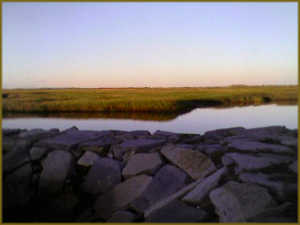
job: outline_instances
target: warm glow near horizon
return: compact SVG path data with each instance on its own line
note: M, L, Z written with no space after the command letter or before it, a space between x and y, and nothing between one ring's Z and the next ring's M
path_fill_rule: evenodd
M46 88L76 87L83 88L116 87L185 87L226 86L234 84L257 85L293 85L298 83L298 2L282 3L163 3L35 3L3 2L2 7L3 23L2 28L3 53L2 88Z

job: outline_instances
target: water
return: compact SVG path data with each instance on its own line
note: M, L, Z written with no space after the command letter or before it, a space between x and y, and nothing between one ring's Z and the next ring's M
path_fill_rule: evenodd
M38 116L32 117L25 116L10 118L4 118L2 122L3 128L16 128L27 129L40 128L45 129L58 128L62 130L75 126L82 130L106 130L111 129L131 131L132 130L148 130L152 133L158 130L162 130L181 133L195 133L202 134L206 131L217 129L241 126L241 127L250 128L279 125L284 126L290 129L294 129L298 128L298 105L281 106L273 104L271 105L249 106L245 107L218 108L206 108L196 109L188 113L182 115L166 114L132 114L128 113L124 114L98 114L90 117L88 114L73 114L53 115L45 117Z

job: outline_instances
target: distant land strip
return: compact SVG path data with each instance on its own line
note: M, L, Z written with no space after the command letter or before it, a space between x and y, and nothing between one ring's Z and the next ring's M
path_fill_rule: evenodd
M256 105L269 103L290 104L298 104L298 85L285 85L277 86L273 85L259 86L232 85L227 87L205 87L197 88L193 87L171 88L92 88L88 89L84 88L78 88L54 89L50 88L36 89L24 89L2 90L2 101L3 113L45 113L49 112L53 113L64 112L151 112L162 113L185 112L189 111L195 108L202 107L237 105Z

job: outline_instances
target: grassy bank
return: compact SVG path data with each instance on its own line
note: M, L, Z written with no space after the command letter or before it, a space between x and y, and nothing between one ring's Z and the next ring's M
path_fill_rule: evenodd
M28 90L2 90L2 100L3 112L24 112L28 113L37 112L130 112L176 112L188 110L201 106L218 105L251 104L262 104L268 102L278 102L276 103L288 102L297 103L298 93L298 86L229 86L231 87L213 88L135 88L113 89L50 89Z

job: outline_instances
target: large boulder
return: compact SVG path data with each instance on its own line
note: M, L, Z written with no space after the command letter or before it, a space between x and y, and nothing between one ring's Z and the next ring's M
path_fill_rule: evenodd
M135 151L137 153L145 153L149 152L150 149L161 146L165 143L165 140L157 140L141 139L137 139L135 140L125 141L120 144L112 147L114 155L115 158L121 160L122 160L123 155L127 152L131 151Z
M226 166L232 164L236 164L235 167L235 171L236 173L240 173L243 171L259 170L260 169L284 164L288 164L294 161L294 157L283 155L278 155L263 153L259 153L255 155L251 155L236 153L227 153L229 154L225 154L222 158L222 162L224 166Z
M129 206L131 202L140 197L143 192L152 180L151 176L143 175L139 175L139 176L131 178L115 186L112 190L97 198L94 204L94 209L97 215L107 219L110 215L118 210L124 209Z
M209 192L217 187L220 180L226 173L228 168L224 167L223 167L206 178L200 183L189 193L181 200L191 205L197 205L198 207L202 204L207 200L209 199Z
M34 196L35 195L35 191L34 187L32 187L30 183L31 183L32 172L31 163L27 163L19 168L15 171L10 174L4 179L3 184L3 204L4 216L6 216L6 213L11 214L13 214L14 209L21 209L27 206L27 205Z
M197 180L197 179L205 177L215 171L216 169L215 165L213 163L210 158L199 152L188 149L185 149L175 145L166 145L161 151L162 154L172 163L179 167L192 177L193 179Z
M153 154L145 153L139 153L137 154L132 156L129 161L128 163L122 172L123 178L127 179L134 176L142 174L154 175L163 165L163 162L159 154L160 153L151 153Z
M156 203L148 209L146 210L144 214L145 218L146 218L153 212L165 206L174 200L179 200L188 193L200 183L205 179L203 178L201 178L196 181L195 181L184 187L178 191L168 197L161 200Z
M79 144L90 140L94 140L98 138L104 136L109 135L112 133L105 131L86 131L82 130L84 131L76 131L61 135L48 139L40 141L34 145L37 147L44 147L53 149L70 150L76 148Z
M233 181L230 181L225 185L210 192L209 196L212 202L216 208L216 212L219 216L221 222L227 223L232 222L238 223L239 222L247 222L247 220L254 217L259 214L267 208L279 206L273 199L270 195L266 188L261 187L255 184L247 183L244 184Z
M24 146L16 147L13 151L9 151L8 153L4 155L2 159L3 165L2 169L4 174L7 174L11 172L15 169L29 162L30 162L30 158L29 151L31 145L28 143Z
M43 164L43 169L41 173L39 184L39 193L42 198L49 198L57 196L63 191L64 184L67 179L74 175L76 162L74 157L68 152L61 150L56 150L49 153Z
M151 213L148 217L145 222L171 223L175 223L200 222L204 222L208 216L206 212L199 210L196 209L190 206L189 206L182 202L177 200L174 200L165 206Z
M120 164L115 160L108 158L102 158L93 164L86 177L85 178L84 182L81 184L80 188L83 192L88 193L95 196L106 192L110 190L115 186L121 182L121 177L122 179L121 173Z
M167 165L160 169L157 173L154 178L148 186L143 193L141 197L132 202L132 206L136 211L141 212L145 212L146 210L157 202L173 194L184 186L187 176L182 170L174 166L170 165Z

